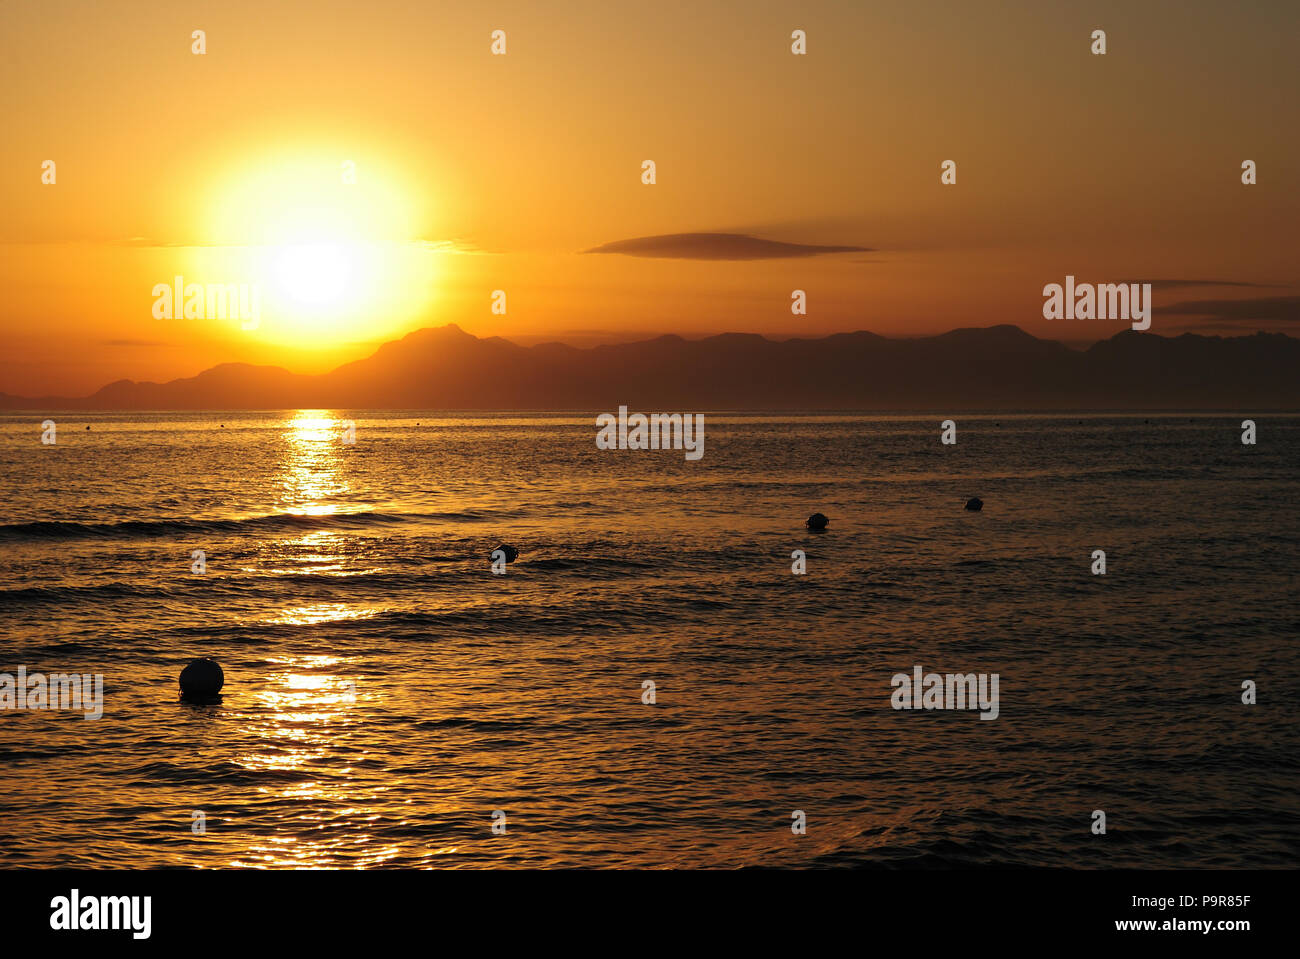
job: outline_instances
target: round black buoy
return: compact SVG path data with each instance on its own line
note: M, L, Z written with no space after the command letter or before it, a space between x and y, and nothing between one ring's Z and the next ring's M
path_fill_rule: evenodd
M493 552L493 554L500 552L504 554L507 563L513 562L519 555L518 551L513 547L507 544L500 544ZM495 558L495 554L494 556L490 558Z
M200 658L192 661L180 674L179 683L183 697L205 699L217 696L224 685L224 674L219 664L210 659Z
M824 530L827 526L830 520L823 514L818 512L813 514L807 519L806 524L807 528L811 530Z
M968 511L978 511L982 510L983 504L982 500L977 497L968 498L964 508Z

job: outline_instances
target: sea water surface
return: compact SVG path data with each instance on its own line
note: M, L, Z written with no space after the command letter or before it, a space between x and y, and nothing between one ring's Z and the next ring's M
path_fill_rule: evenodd
M57 444L41 444L41 414L0 416L0 671L103 673L105 714L0 709L0 865L11 867L807 867L856 866L1293 867L1300 844L1300 677L1297 673L1300 417L1257 415L1258 444L1242 445L1240 415L958 415L958 444L941 446L938 416L706 414L706 453L597 450L594 414L453 416L430 412L295 411L258 414L56 414ZM891 709L892 675L924 670L999 674L999 714ZM199 706L178 700L177 675L194 656L215 657L227 674L222 702ZM521 552L506 575L493 575L488 554L502 542ZM824 534L802 527L814 510L831 517ZM793 550L806 552L807 574L792 574ZM1092 834L1094 809L1106 812L1107 834ZM1241 703L1245 680L1257 684L1258 704ZM1090 572L1097 549L1106 551L1106 575ZM791 832L794 811L806 814L807 835ZM506 833L493 834L493 811L505 812Z

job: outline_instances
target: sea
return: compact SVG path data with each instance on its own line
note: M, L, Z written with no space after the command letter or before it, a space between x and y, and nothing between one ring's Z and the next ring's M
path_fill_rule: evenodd
M597 449L595 414L306 410L259 412L0 414L0 673L102 675L102 717L73 709L0 708L0 866L92 868L1134 868L1293 867L1300 848L1300 598L1300 416L1237 413L705 414L705 451ZM998 676L996 719L969 708L895 709L895 676L923 673ZM178 674L200 656L219 662L226 680L218 702L181 699ZM519 556L493 570L492 551L505 543ZM830 518L824 532L804 526L815 511ZM1244 418L1255 421L1255 443L1242 443ZM955 420L955 444L941 442L946 418Z

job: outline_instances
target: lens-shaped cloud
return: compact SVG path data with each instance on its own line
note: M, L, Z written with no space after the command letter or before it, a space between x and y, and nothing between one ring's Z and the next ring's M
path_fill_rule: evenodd
M695 232L643 237L611 242L585 251L583 253L610 253L641 257L710 260L748 260L792 258L851 252L871 252L872 248L847 245L824 245L793 243L765 239L746 234L728 233L701 233Z

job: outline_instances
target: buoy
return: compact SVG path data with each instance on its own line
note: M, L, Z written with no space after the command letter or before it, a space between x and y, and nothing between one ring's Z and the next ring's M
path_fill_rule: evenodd
M512 546L505 544L501 544L492 552L495 553L499 551L503 553L507 563L513 562L519 555L518 551Z
M806 524L807 528L811 530L824 530L827 526L829 522L828 518L823 513L818 512L813 514L807 519Z
M182 670L178 681L184 698L209 698L217 696L224 685L224 674L219 664L210 659L202 658L194 660Z
M973 497L968 499L965 505L965 509L969 511L981 511L983 504L982 500L977 497Z

